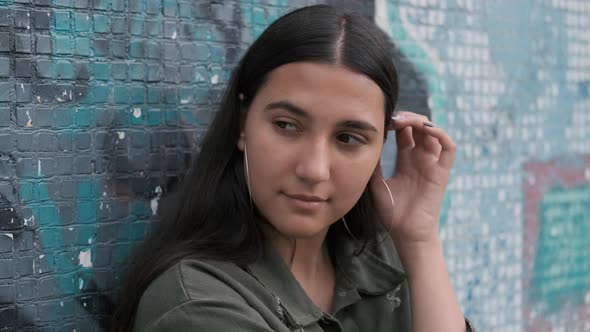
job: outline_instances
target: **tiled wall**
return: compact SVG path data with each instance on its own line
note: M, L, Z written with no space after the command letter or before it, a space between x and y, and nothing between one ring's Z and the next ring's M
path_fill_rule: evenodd
M131 248L145 236L162 192L177 180L202 137L230 71L245 48L272 21L290 9L320 1L67 0L0 0L0 330L105 331L113 293ZM569 0L475 1L464 0L344 1L322 1L343 5L371 16L392 36L400 51L395 58L400 74L402 94L399 108L428 114L451 134L460 148L444 205L441 230L451 275L465 312L482 331L590 331L590 129L590 7L590 2ZM394 155L393 142L388 142L382 164L391 172Z

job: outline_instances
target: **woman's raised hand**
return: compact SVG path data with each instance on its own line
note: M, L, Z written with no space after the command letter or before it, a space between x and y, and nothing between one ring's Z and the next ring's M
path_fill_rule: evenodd
M444 194L455 158L456 146L454 142L444 130L432 124L425 116L410 112L395 112L389 130L394 130L396 134L397 148L397 156L394 176L384 180L391 190L396 205L392 207L389 193L383 182L381 167L379 163L370 181L375 203L386 229L391 229L391 235L398 244L414 244L438 240L438 226Z

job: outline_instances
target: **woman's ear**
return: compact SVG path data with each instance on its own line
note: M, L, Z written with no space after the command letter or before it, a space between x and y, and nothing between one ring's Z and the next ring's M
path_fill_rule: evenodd
M237 142L237 148L241 151L243 152L245 147L245 129L246 113L246 109L242 108L240 110L240 135Z
M241 151L243 152L245 147L245 135L243 131L242 131L237 142L237 148Z

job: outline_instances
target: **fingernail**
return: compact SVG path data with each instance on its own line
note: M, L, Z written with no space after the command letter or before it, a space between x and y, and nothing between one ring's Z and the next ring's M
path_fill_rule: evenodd
M404 118L404 115L402 114L398 114L394 115L390 118L393 120L399 120Z
M435 127L435 125L429 122L423 122L424 126L430 127L432 127L430 128Z

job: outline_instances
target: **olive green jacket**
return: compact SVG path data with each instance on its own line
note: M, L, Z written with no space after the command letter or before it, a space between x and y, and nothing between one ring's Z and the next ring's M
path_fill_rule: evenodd
M174 265L152 282L141 298L136 315L134 331L224 331L281 331L352 331L391 332L412 331L408 285L392 241L388 239L377 246L369 247L356 256L358 245L346 236L342 236L335 241L333 258L336 269L336 281L332 312L324 313L315 306L298 283L282 259L269 242L265 242L263 257L245 268L232 263L198 259L185 259Z

